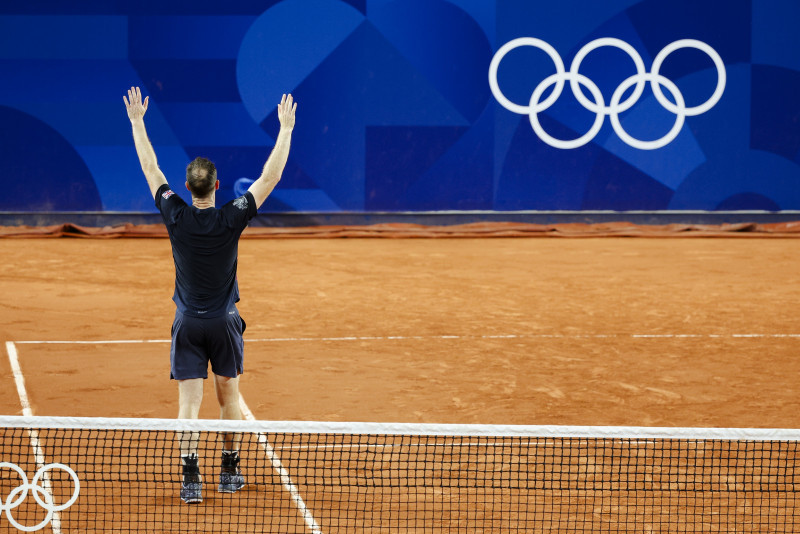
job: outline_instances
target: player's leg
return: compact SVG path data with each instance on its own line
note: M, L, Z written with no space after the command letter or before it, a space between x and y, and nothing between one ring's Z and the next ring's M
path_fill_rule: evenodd
M215 330L218 334L213 343L209 342L211 354L210 360L214 376L216 393L222 419L239 420L243 419L240 403L239 386L239 376L243 369L243 342L244 322L239 316L235 309L220 319L220 325ZM220 492L236 492L246 484L239 468L240 435L236 433L226 433L222 435L223 445L219 488Z
M195 503L202 502L202 478L200 474L198 448L199 433L195 432L179 432L177 437L179 441L183 477L180 494L181 499L188 503ZM203 378L179 380L179 419L197 419L203 396Z
M239 390L238 386L239 380L238 376L234 377L223 376L214 374L214 379L217 398L220 408L220 419L241 420L243 417L239 400Z
M243 419L239 398L238 377L229 377L214 374L215 388L220 409L220 418L228 420L239 420ZM223 433L223 450L228 451L239 451L240 435L237 433Z
M245 486L244 478L239 468L240 457L239 453L241 436L237 433L224 433L222 437L223 447L221 461L220 478L218 491L228 493L233 493ZM238 377L236 378L214 375L218 401L220 405L220 418L225 419L239 420L243 418L239 402Z
M202 342L203 329L197 319L189 318L177 313L172 330L171 361L171 377L178 381L179 400L178 415L180 419L198 419L203 397L203 381L207 374L208 361ZM188 503L202 502L202 478L200 474L198 448L199 433L195 432L179 432L177 436L179 443L183 476L180 494L181 499Z
M203 396L203 378L196 378L192 379L178 380L179 398L179 406L178 419L197 419L202 402ZM178 437L180 444L181 457L191 454L197 455L197 448L199 436L197 432L180 432Z

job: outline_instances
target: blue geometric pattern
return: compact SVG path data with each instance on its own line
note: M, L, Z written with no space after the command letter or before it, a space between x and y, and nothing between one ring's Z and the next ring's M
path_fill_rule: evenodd
M0 118L4 126L0 154L5 164L0 183L10 194L0 205L4 211L156 211L139 166L122 100L125 89L138 84L152 98L146 124L163 172L182 197L186 163L197 155L216 162L221 182L218 201L231 200L237 180L257 178L279 132L276 108L282 93L292 92L298 103L297 124L284 177L261 211L595 210L799 210L800 204L800 3L795 0L463 0L196 0L187 4L147 0L130 4L90 0L83 2L19 2L0 4ZM632 45L648 70L663 47L682 38L708 43L724 61L727 80L721 99L705 113L688 117L673 141L653 151L633 147L618 135L607 116L593 140L575 149L554 148L534 132L529 116L511 112L494 97L489 85L489 65L500 47L518 37L534 37L551 45L568 67L580 49L597 38L612 37ZM506 54L497 71L498 86L512 102L527 105L536 86L556 69L543 51L526 46ZM719 76L710 57L697 49L683 49L670 54L659 71L676 85L689 107L709 99ZM555 139L576 139L590 130L597 116L579 103L567 86L553 105L536 116L545 133ZM631 58L620 49L601 48L586 55L579 72L595 83L607 104L617 86L636 72ZM619 115L624 130L637 139L652 140L665 135L676 121L647 86L634 106Z

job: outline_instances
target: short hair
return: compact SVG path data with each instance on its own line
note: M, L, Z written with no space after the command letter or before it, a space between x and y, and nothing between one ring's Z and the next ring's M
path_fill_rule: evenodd
M198 157L188 164L186 171L186 179L192 194L196 197L207 197L215 188L217 177L216 167L212 161L202 157Z

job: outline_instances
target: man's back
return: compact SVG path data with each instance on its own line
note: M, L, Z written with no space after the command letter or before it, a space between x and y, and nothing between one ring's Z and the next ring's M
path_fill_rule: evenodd
M238 249L238 239L250 220L256 215L256 203L250 192L226 204L219 209L212 207L201 209L189 205L165 184L158 189L155 200L170 236L176 273L174 300L179 312L196 317L213 317L224 315L239 299L236 277Z

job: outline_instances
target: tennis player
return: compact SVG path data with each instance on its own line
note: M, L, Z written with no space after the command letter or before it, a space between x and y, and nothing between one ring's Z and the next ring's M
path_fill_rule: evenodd
M175 286L173 298L177 309L172 327L171 358L171 377L177 381L179 392L179 418L197 419L203 396L203 380L207 378L210 362L222 419L243 419L239 403L238 377L243 371L243 333L246 326L236 307L239 297L237 278L238 241L241 234L280 179L288 158L296 108L291 94L283 96L278 107L280 130L274 147L259 176L243 195L216 209L215 193L219 186L215 165L207 159L198 157L189 164L186 171L186 186L192 197L191 207L172 190L157 163L156 155L147 135L144 120L150 97L143 99L139 87L132 87L123 98L132 127L135 148L152 195L167 228L172 248L175 270ZM183 472L180 498L187 503L202 502L202 479L200 474L196 433L186 433L179 438ZM218 491L230 493L240 490L245 484L239 465L239 439L235 434L224 435Z

